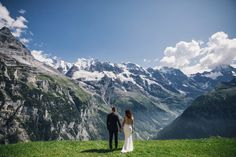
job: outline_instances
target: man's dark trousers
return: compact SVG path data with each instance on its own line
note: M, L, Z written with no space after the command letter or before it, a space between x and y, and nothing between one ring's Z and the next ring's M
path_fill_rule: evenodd
M109 146L111 150L112 148L112 144L113 136L115 136L115 147L117 150L118 144L118 131L114 130L109 130Z
M116 114L112 112L113 113L108 114L107 119L107 128L109 131L109 146L111 150L112 148L112 144L113 136L115 136L115 148L119 147L118 146L118 126L121 130L121 125L119 119L117 114L116 116Z

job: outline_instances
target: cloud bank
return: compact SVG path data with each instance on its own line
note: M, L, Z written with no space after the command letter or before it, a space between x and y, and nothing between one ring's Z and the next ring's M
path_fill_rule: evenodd
M225 32L218 32L214 34L209 38L208 42L205 43L201 41L197 41L193 40L189 42L181 41L176 44L175 47L167 47L164 52L164 56L160 61L158 67L158 68L161 67L165 66L177 68L181 69L185 74L191 74L199 72L208 71L214 68L219 65L226 64L228 64L235 65L236 59L236 38L232 38L231 40Z

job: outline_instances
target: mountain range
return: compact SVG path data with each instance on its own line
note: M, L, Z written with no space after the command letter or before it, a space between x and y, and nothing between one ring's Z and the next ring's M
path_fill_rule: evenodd
M169 124L177 117L199 96L211 91L223 81L228 82L234 78L236 73L236 69L228 65L222 65L217 67L211 71L195 74L188 76L178 69L166 67L160 69L150 68L145 68L133 63L125 63L117 64L109 62L102 62L95 59L86 59L80 58L74 63L69 63L57 58L31 52L13 36L8 28L4 27L0 30L0 98L0 143L13 143L18 141L37 140L74 139L88 140L91 139L105 139L107 135L105 123L107 113L109 113L112 106L117 107L120 119L122 119L125 109L131 109L135 118L135 130L134 137L140 139L156 138L156 133Z

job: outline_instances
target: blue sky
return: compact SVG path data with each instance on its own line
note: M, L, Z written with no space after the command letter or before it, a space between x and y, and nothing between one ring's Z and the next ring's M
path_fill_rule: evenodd
M185 41L189 42L193 39L197 41L200 40L207 42L209 37L214 33L224 31L231 39L236 37L236 0L137 0L70 0L66 1L54 0L42 0L38 1L26 0L1 0L2 5L6 7L10 13L11 17L15 18L20 15L19 10L22 9L26 11L23 15L27 21L27 33L23 35L31 40L27 46L31 49L42 50L47 53L57 56L72 62L81 57L88 58L92 57L104 61L109 61L118 63L130 61L146 67L158 65L157 60L163 59L165 47L172 46L181 41ZM30 30L33 34L33 36L29 34Z

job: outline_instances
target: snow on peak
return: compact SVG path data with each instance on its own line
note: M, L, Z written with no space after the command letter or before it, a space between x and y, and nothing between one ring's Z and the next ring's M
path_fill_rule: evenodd
M43 52L39 50L40 51L36 50L32 50L31 53L35 59L48 65L52 67L54 67L54 63L53 65L54 62L53 59L49 58L46 54L43 54Z
M32 50L31 53L34 58L39 61L47 65L59 70L60 71L64 73L66 73L67 72L70 67L71 69L72 64L68 62L66 62L62 60L55 56L54 57L50 57L49 55L43 53L42 51L38 50Z
M236 72L234 71L232 71L233 76L236 76Z
M134 80L131 76L131 74L126 65L122 64L115 64L108 62L100 62L92 58L90 59L80 58L73 64L79 69L73 73L72 76L73 79L80 79L86 81L97 81L106 76L114 80L118 79L119 80L122 82L131 82L135 84L136 84ZM108 68L103 69L102 71L98 70L92 70L92 72L90 68L93 64L93 66L101 66L102 63L102 65L109 65L120 69L122 70L115 71L117 70L112 71ZM101 63L101 64L97 64L97 63Z
M80 79L88 81L92 81L99 80L103 77L104 77L104 74L96 71L94 72L92 72L84 70L80 70L75 72L74 72L72 76L73 79Z
M79 70L84 70L88 68L97 61L93 58L86 59L84 58L78 58L76 62L73 64L77 67L78 67Z
M220 72L211 72L206 74L203 76L208 77L213 79L217 79L219 76L223 76L224 75Z

